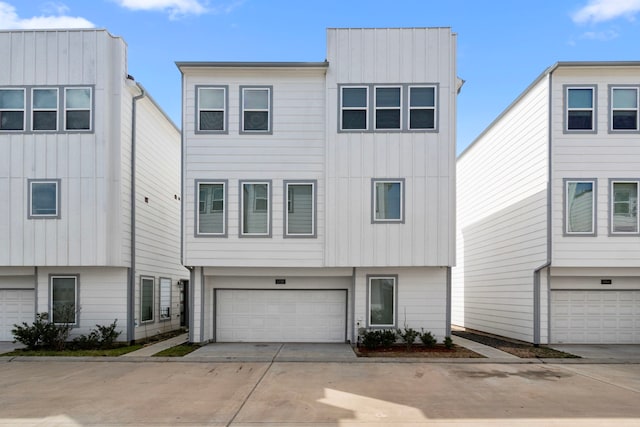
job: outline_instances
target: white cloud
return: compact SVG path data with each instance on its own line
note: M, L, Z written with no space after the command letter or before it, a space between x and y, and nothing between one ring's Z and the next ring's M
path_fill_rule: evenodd
M86 19L79 17L75 17L64 15L69 10L63 5L57 5L55 8L58 15L46 15L27 18L20 18L17 13L15 7L5 2L0 2L0 29L52 29L75 28L92 28L96 26Z
M609 41L615 39L619 36L618 32L614 30L609 30L605 31L587 32L582 34L581 38L584 39L590 40L605 41Z
M633 21L635 16L640 10L640 0L589 0L588 4L573 14L572 18L575 23L579 23L600 22L612 20L623 16Z
M198 0L114 0L122 7L133 10L147 10L168 12L171 18L175 18L179 16L188 15L198 15L206 13L209 10Z

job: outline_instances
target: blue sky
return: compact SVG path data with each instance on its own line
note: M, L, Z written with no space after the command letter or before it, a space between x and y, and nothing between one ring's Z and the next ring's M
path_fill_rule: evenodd
M330 27L451 27L458 35L458 75L466 81L458 101L458 152L462 151L497 116L547 67L558 61L640 60L640 0L541 0L533 1L511 0L398 0L394 2L374 0L115 0L0 0L0 29L98 27L124 38L128 45L129 73L142 83L171 118L180 126L180 75L174 61L322 61L325 57L325 28Z

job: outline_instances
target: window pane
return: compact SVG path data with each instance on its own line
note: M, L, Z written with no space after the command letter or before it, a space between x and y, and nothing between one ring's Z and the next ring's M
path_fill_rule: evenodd
M569 111L568 116L568 130L592 130L592 111Z
M343 110L342 115L343 118L342 123L342 129L366 129L366 110Z
M20 89L7 89L3 90L0 90L0 109L24 109L24 90Z
M376 88L376 107L400 107L400 88Z
M367 88L343 88L342 97L342 106L347 107L366 108L367 104Z
M0 130L24 130L24 111L0 111Z
M168 319L171 315L170 311L171 305L171 279L165 278L161 278L159 283L160 303L160 313L159 315L161 319Z
M214 184L199 184L199 204L198 229L200 233L224 234L224 184L220 183Z
M224 130L224 111L200 111L200 130Z
M76 298L76 278L72 277L52 277L52 319L53 323L68 323L75 324L76 322L75 310Z
M376 219L383 220L401 220L401 184L397 182L390 183L382 182L376 182Z
M593 104L592 89L568 89L568 108L592 108Z
M268 131L269 119L268 112L264 111L245 111L244 114L244 123L243 123L245 131Z
M435 92L434 88L421 88L412 87L410 90L410 107L435 107Z
M638 98L636 89L613 89L613 108L629 108L633 109L637 108L637 98Z
M617 232L638 233L638 183L613 183L613 213L612 224L613 232Z
M57 130L57 111L33 111L33 130Z
M400 129L400 109L395 109L391 110L376 110L376 129Z
M31 182L31 215L57 215L57 183L53 182Z
M370 325L383 326L394 326L394 313L395 309L394 294L394 279L370 279L370 317L369 321Z
M245 89L243 93L243 104L245 109L269 109L268 90L264 89Z
M33 94L33 107L37 109L57 109L58 105L57 94L57 90L53 89L34 89Z
M421 110L413 109L410 113L410 129L435 129L435 111L431 109L425 109Z
M141 321L148 321L153 320L153 300L154 282L152 279L148 279L142 278L141 281L142 282L141 289Z
M268 184L262 183L256 184L243 184L243 234L268 234Z
M293 234L312 235L314 231L313 228L314 206L313 195L313 186L310 184L306 185L290 184L287 191L288 197L287 234Z
M613 129L618 130L637 130L637 111L613 111Z
M572 233L590 233L594 232L593 225L593 183L589 182L569 182L567 186L567 232Z
M199 89L199 109L224 109L225 103L225 96L224 89Z
M90 109L91 105L91 90L88 88L82 88L78 89L67 89L65 97L65 104L66 108L71 108Z
M66 129L71 130L86 130L90 129L90 111L67 111L66 116Z

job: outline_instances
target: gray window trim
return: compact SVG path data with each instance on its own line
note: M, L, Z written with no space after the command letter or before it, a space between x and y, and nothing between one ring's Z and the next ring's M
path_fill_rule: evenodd
M229 85L195 85L195 101L194 110L195 134L228 134L229 132L228 128L229 118L228 110L229 110ZM224 107L223 112L224 116L223 125L223 130L200 130L200 110L199 106L200 90L202 89L220 89L224 90Z
M405 198L406 191L405 178L371 178L371 224L405 224ZM400 183L401 187L401 197L400 206L401 212L400 219L376 219L375 213L376 201L376 184L381 182L382 183Z
M61 103L60 88L58 87L47 87L35 86L30 88L30 97L31 101L30 104L31 108L30 119L30 128L31 132L36 133L53 133L57 132L60 127L60 113L62 105ZM33 104L34 96L34 92L37 90L50 90L53 89L56 91L56 98L57 104L55 110L49 109L36 108ZM33 117L34 113L39 112L44 112L46 111L55 111L56 115L56 129L50 130L39 130L33 129L34 123Z
M241 85L239 88L239 109L240 113L239 122L240 123L239 130L239 134L252 135L273 135L273 85ZM269 103L268 110L268 129L265 131L250 131L244 130L244 89L263 89L268 90L268 99Z
M194 237L221 237L225 238L228 237L228 180L195 179L194 208ZM199 227L199 197L200 193L199 188L200 184L223 184L224 188L223 230L223 233L208 233L200 232Z
M372 94L371 85L367 84L338 84L338 133L356 133L371 132L371 107L373 101ZM367 104L365 107L365 112L366 123L364 129L343 129L343 125L342 121L343 115L343 107L342 103L343 95L343 90L346 88L365 88L367 92L366 100L367 98ZM353 108L346 107L349 109L360 110L360 108L351 107Z
M439 83L412 84L406 84L406 100L405 104L406 112L404 115L406 121L404 129L408 132L436 133L439 132L439 120L440 92ZM414 129L410 127L410 114L412 109L410 105L410 88L434 88L434 128L430 129ZM422 107L416 107L413 109L425 109Z
M50 320L53 321L53 279L58 278L75 278L75 323L71 324L74 329L80 326L80 274L55 274L49 274L48 281L48 311L50 314Z
M563 85L563 134L597 134L598 122L598 93L596 84L583 84L577 85L571 84L573 85ZM568 130L568 115L569 111L568 104L568 93L570 89L592 89L593 100L592 129L586 130Z
M640 233L640 223L637 224L638 231L634 232L614 232L613 229L613 204L614 200L613 195L613 183L636 183L638 193L640 193L640 178L632 178L628 179L620 178L609 178L608 183L608 191L609 195L608 210L609 220L608 222L609 236L622 237L629 236L633 237L637 237ZM640 215L638 215L637 221L640 221Z
M0 90L22 90L23 94L23 109L4 109L0 110L1 111L23 111L23 128L14 130L8 129L0 129L0 133L14 134L17 133L25 133L30 127L30 122L28 113L29 109L28 107L30 102L30 90L25 86L14 87L10 86L1 86Z
M27 219L61 219L61 179L27 179ZM32 183L56 183L56 214L54 215L32 214Z
M568 237L593 237L597 236L597 197L598 191L597 178L563 178L563 236ZM568 232L567 220L568 222L567 196L568 182L591 182L593 185L592 219L593 228L593 232Z
M365 311L366 319L365 323L367 328L384 329L398 329L398 274L366 274L366 309ZM371 293L370 288L372 279L393 279L394 283L394 325L375 325L370 323L370 301Z
M608 87L608 103L609 107L608 118L609 125L608 126L608 134L640 134L640 85L626 84L609 84ZM617 130L613 129L613 89L636 89L637 106L636 109L636 130L624 130L626 129Z
M140 300L139 304L140 316L140 324L145 324L154 323L156 318L155 314L155 310L156 302L155 304L156 288L156 282L155 277L152 276L140 275ZM143 284L143 280L151 280L153 284L152 289L152 302L151 307L154 308L151 319L142 321L142 317L143 291L144 289Z
M317 238L317 180L283 180L283 210L284 214L283 225L283 238ZM288 185L312 185L313 219L312 217L313 225L311 234L294 234L288 233L288 217L289 213L288 206Z
M373 103L372 123L374 132L381 133L379 132L392 133L400 133L406 128L405 124L406 112L405 104L406 90L401 84L374 84L372 93ZM378 107L377 102L377 89L381 88L396 88L400 90L400 105L397 107ZM377 123L377 110L395 110L397 109L400 113L399 128L395 129L391 128L378 128Z
M160 322L171 321L172 315L171 316L172 302L172 292L173 282L170 277L159 277L158 282L158 311L159 315L158 317ZM162 312L162 296L161 292L162 288L162 280L169 280L169 317L163 317Z
M239 180L239 190L238 194L239 198L239 226L238 228L239 238L272 238L272 180L257 179L255 180ZM243 190L243 186L246 184L267 184L268 186L267 229L268 229L267 233L244 233L243 226L244 209Z

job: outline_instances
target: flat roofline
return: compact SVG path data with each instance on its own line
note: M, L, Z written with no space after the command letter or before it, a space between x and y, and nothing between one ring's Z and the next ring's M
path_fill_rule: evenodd
M177 61L175 63L179 69L186 68L307 68L326 69L329 65L328 61L320 62L241 62L217 61L209 62L205 61L201 62L183 62Z

